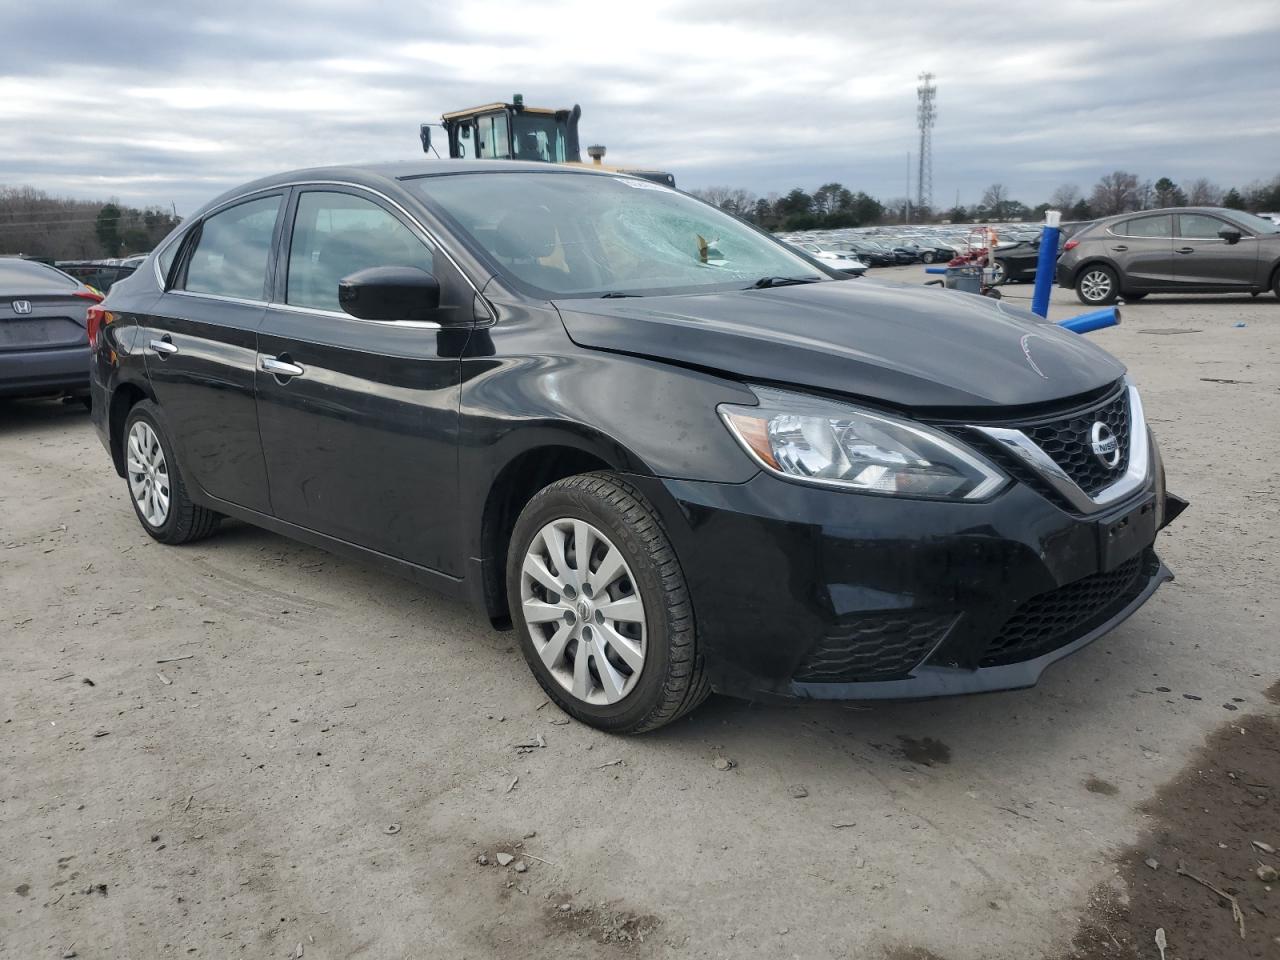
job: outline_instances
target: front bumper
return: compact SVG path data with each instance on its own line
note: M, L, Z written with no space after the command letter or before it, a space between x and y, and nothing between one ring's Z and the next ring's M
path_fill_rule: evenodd
M1140 607L1171 574L1153 553L1154 528L1123 557L1109 557L1099 544L1099 526L1123 517L1138 504L1160 502L1166 523L1186 505L1165 494L1157 471L1141 492L1109 511L1086 518L1070 514L1020 482L986 504L902 500L832 491L788 482L762 472L743 485L635 478L661 512L689 583L707 675L714 690L753 699L910 699L1032 686L1047 667L1110 631Z
M0 353L0 396L35 396L65 392L77 392L87 390L89 383L89 349L87 345L47 349L11 351Z

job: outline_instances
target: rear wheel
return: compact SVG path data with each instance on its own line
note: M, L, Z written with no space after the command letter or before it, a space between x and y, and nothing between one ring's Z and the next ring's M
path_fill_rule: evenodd
M921 256L922 263L931 264L935 261L936 257L935 253L932 251L925 251Z
M523 654L544 691L566 712L588 724L613 733L639 733L665 725L697 706L709 693L697 652L694 617L683 573L658 517L639 491L623 480L604 474L587 474L561 480L538 493L519 516L510 544L507 567L508 598Z
M1280 299L1280 268L1278 268L1273 275L1272 280L1272 290L1276 297Z
M140 401L130 411L124 427L124 452L127 486L134 510L147 533L155 539L166 544L181 544L206 537L215 531L221 515L191 502L179 473L171 445L161 425L154 405L149 401Z
M1094 264L1085 268L1077 279L1075 287L1078 298L1082 303L1092 306L1104 306L1114 303L1118 296L1118 284L1116 274L1111 268L1101 264Z

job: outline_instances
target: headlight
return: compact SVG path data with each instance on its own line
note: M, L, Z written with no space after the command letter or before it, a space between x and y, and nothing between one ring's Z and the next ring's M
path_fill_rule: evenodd
M915 423L821 399L764 388L752 388L760 401L759 406L721 405L717 408L734 436L760 465L772 473L797 481L883 495L971 501L988 498L1007 482L1007 477L992 464L944 434Z

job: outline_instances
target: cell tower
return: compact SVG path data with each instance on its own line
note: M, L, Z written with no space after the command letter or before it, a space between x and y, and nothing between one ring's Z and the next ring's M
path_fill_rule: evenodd
M937 88L933 82L934 74L926 72L919 75L917 120L920 133L920 140L918 157L917 196L917 207L921 212L932 211L933 176L932 165L932 130L936 117L935 97Z

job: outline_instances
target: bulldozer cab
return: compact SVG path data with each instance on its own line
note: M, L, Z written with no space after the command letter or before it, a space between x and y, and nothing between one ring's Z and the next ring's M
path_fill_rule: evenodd
M447 141L448 157L455 159L490 159L530 161L563 164L582 164L578 130L581 108L561 109L526 106L520 94L515 94L511 103L498 102L443 114L441 122ZM665 171L603 166L604 146L590 146L587 150L595 168L632 174L671 187L676 186L673 175ZM431 152L431 124L422 124L419 129L423 152Z
M496 103L443 114L442 123L447 139L449 156L456 159L504 159L561 163L581 163L577 126L582 111L576 105L571 109L555 109L525 106L518 94L512 103ZM429 146L429 129L423 128L424 150Z

